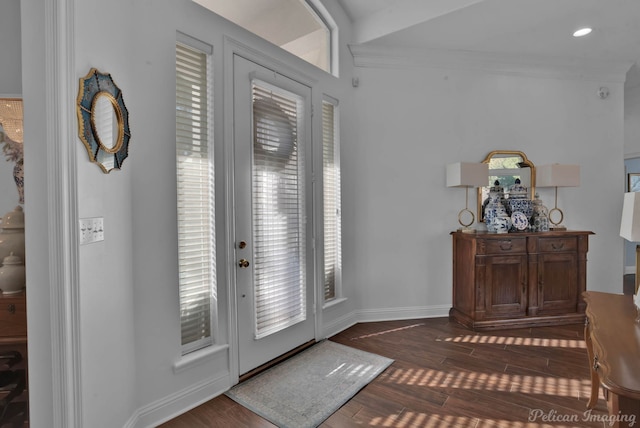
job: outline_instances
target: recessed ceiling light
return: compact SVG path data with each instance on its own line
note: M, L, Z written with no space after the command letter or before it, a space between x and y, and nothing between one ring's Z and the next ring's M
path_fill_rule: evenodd
M592 28L586 27L585 28L581 28L575 31L573 34L574 37L582 37L587 35L592 32Z

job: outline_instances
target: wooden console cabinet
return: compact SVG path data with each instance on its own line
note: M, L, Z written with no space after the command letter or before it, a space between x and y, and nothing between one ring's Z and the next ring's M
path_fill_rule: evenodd
M26 293L22 292L8 295L0 293L0 428L9 427L28 427L28 385L27 329L26 306Z
M608 426L619 427L634 427L640 419L640 375L637 370L640 359L640 324L638 320L639 312L633 301L633 296L590 291L583 294L587 305L586 311L585 338L591 373L592 388L587 408L592 409L597 405L599 387L602 386L611 420Z
M593 232L581 231L524 232L504 234L486 233L463 233L459 231L453 233L453 306L450 311L450 318L474 330L510 328L578 323L584 322L585 304L581 295L586 289L586 254L588 250L588 236Z

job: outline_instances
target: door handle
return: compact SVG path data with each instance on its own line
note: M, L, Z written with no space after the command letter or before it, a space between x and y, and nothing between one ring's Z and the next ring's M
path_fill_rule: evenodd
M500 242L500 248L505 251L513 249L512 248L512 241L508 240L506 240Z
M238 263L238 266L241 268L245 268L249 267L250 264L248 260L244 259L240 259Z

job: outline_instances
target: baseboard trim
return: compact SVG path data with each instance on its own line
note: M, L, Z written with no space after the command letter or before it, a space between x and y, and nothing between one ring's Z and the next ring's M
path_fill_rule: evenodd
M231 386L230 375L227 373L220 377L205 380L147 405L137 410L122 428L153 428L186 412L220 395L228 390Z
M411 319L432 318L439 317L447 317L451 305L436 305L434 306L396 308L383 308L363 310L357 311L356 319L360 322L372 322Z
M333 320L329 323L325 323L323 327L321 340L327 338L339 333L344 330L354 325L358 322L355 311L347 314L343 316Z

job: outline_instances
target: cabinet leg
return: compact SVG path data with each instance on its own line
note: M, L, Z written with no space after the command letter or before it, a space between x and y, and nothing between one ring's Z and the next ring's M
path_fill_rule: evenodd
M590 397L586 407L589 409L593 409L597 405L599 388L600 383L599 378L597 371L597 362L594 355L592 340L591 340L589 327L588 322L585 325L584 333L588 357L589 369L590 367L591 386Z

